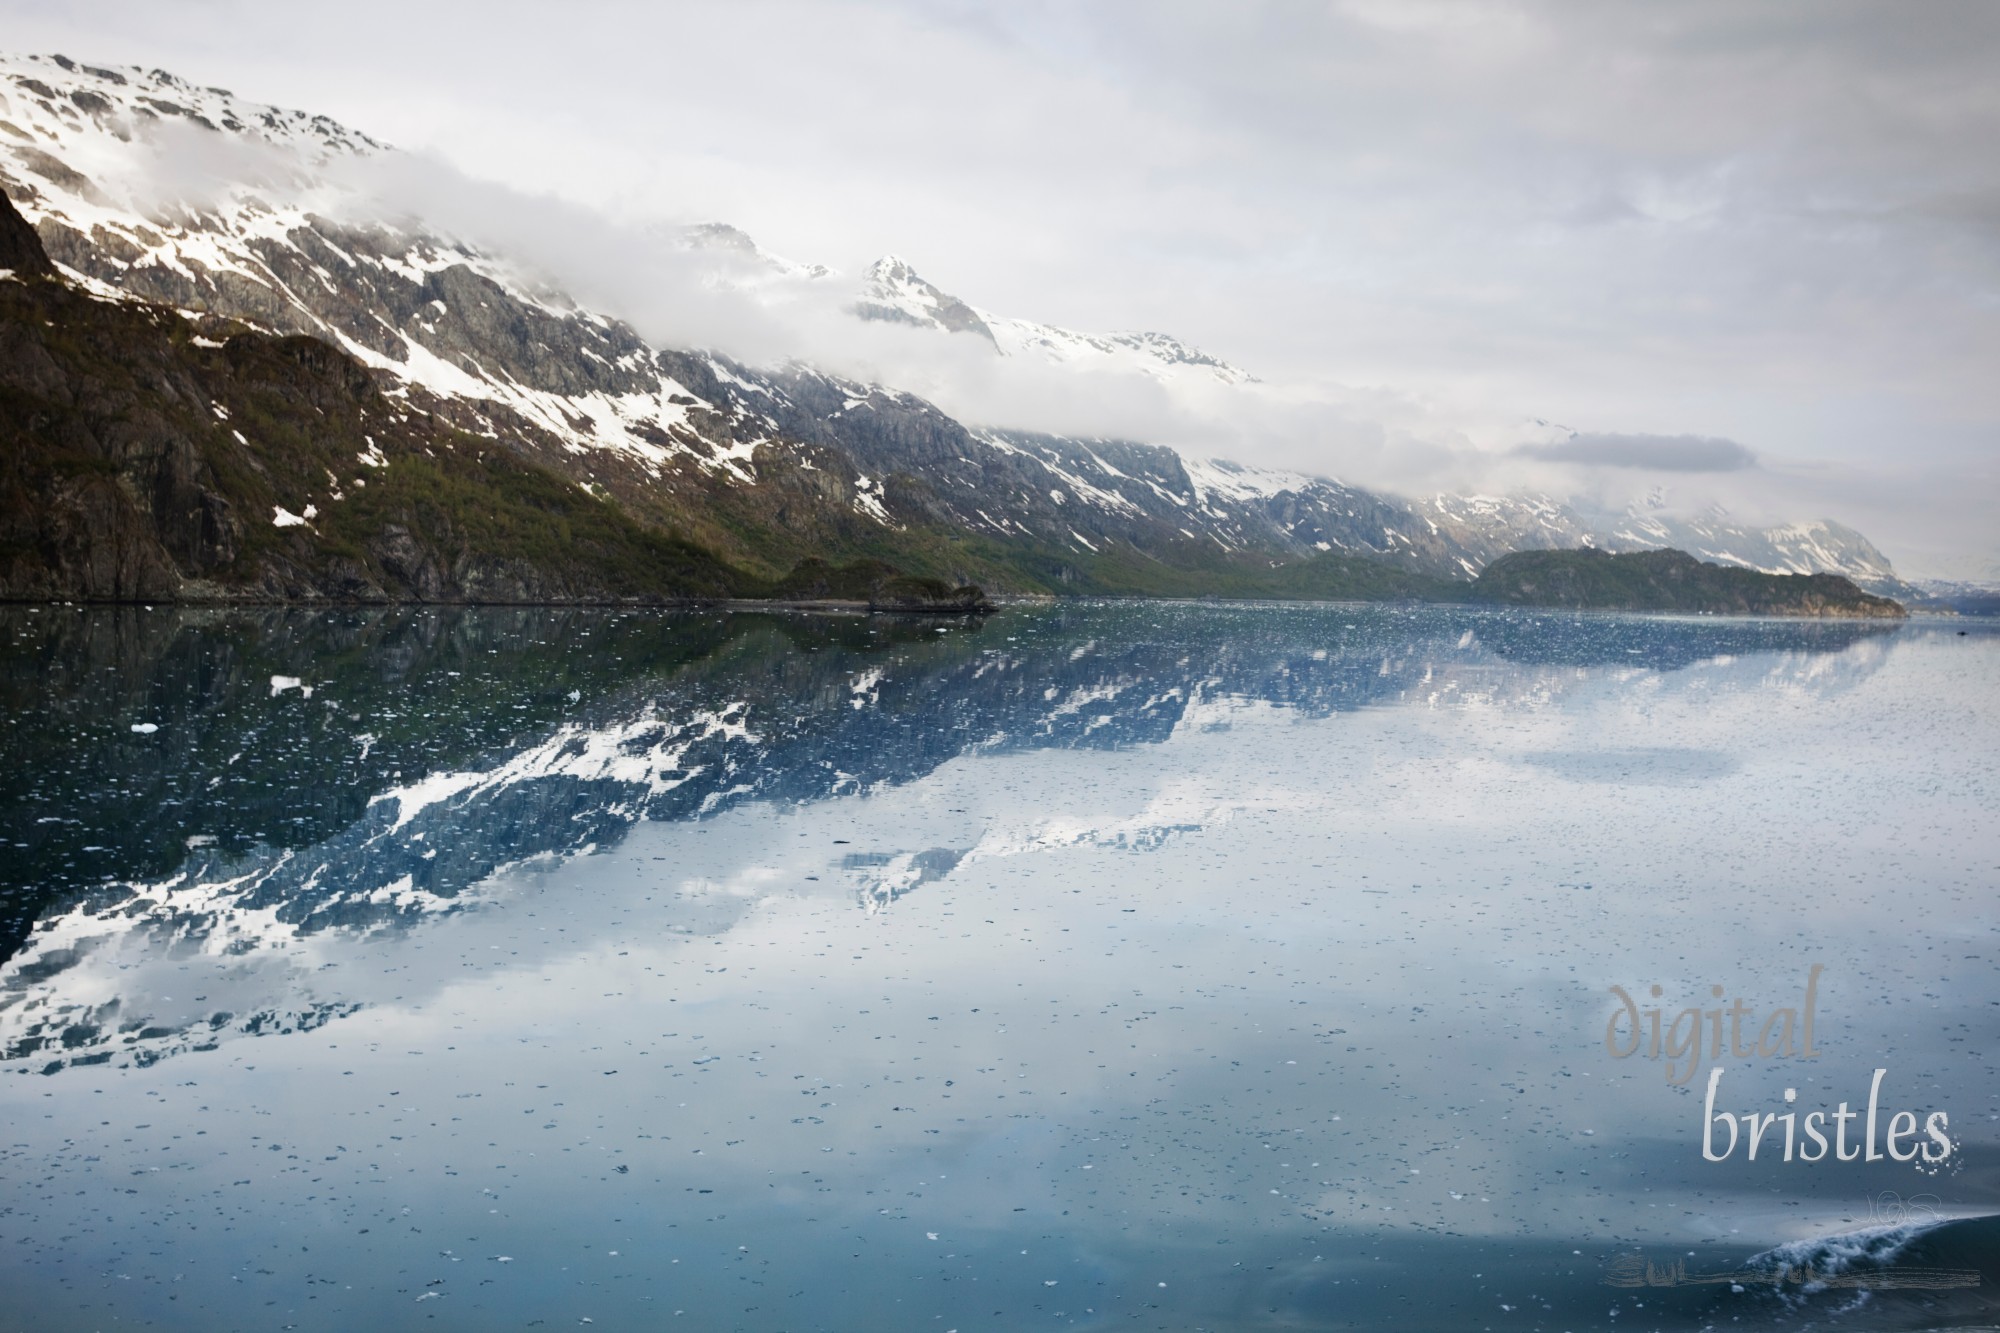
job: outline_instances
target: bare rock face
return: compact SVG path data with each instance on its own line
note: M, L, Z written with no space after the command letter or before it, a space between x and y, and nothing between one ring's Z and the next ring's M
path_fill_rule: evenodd
M56 271L34 228L24 219L4 194L0 192L0 269L10 270L17 277L52 277Z
M36 234L0 193L0 264L21 279L0 282L0 425L8 446L0 458L0 585L10 596L157 599L175 596L183 582L175 552L196 575L229 558L236 540L226 500L203 485L203 462L176 410L207 397L156 335L132 338L134 315L106 306L115 329L94 318L98 305L63 285ZM96 375L76 375L79 362L97 366ZM150 316L136 317L154 334Z

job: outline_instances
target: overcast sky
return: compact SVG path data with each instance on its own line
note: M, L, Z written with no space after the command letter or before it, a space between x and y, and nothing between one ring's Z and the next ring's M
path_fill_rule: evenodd
M168 69L258 100L319 111L476 178L581 205L622 224L725 219L779 254L854 271L889 250L976 306L1082 329L1161 328L1280 384L1336 386L1346 426L1309 414L1236 452L1367 481L1427 483L1467 451L1519 465L1521 479L1605 494L1664 481L1685 499L1720 498L1757 517L1837 517L1869 532L1907 574L2000 574L2000 3L1420 3L970 3L936 0L681 5L350 0L335 9L227 0L0 0L7 47ZM1563 448L1517 428L1535 417L1585 433Z

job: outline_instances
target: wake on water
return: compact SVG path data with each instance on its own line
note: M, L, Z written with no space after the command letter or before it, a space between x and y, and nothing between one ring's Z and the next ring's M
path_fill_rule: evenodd
M1880 1226L1787 1243L1757 1254L1745 1262L1746 1278L1730 1291L1776 1304L1779 1325L1880 1330L1968 1329L2000 1325L2000 1215Z

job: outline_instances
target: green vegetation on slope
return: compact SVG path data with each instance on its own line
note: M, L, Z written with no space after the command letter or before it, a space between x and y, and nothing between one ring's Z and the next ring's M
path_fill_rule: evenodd
M1490 563L1470 588L1470 600L1502 604L1582 609L1752 615L1878 618L1906 615L1899 603L1866 593L1841 575L1776 575L1704 562L1675 549L1616 554L1589 549L1513 552Z

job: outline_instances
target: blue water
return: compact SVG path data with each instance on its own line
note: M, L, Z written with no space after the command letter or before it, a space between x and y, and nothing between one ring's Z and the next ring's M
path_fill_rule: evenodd
M1967 1327L1996 1321L1992 1214L1999 1213L1996 932L2000 930L2000 635L1945 620L1893 626L1374 608L1139 605L1009 609L982 622L570 610L198 611L0 607L0 1329L691 1328L750 1329ZM1878 1125L1945 1112L1944 1160L1782 1160L1782 1125L1717 1162L1702 1154L1710 1069L1724 1117L1864 1109L1878 1068ZM1815 1056L1711 1048L1677 1061L1607 1048L1618 988L1659 1013L1812 1011ZM1848 1282L1766 1289L1692 1280L1787 1262ZM1672 1286L1618 1285L1646 1263L1690 1276ZM1923 1269L1958 1284L1914 1291L1879 1276Z

